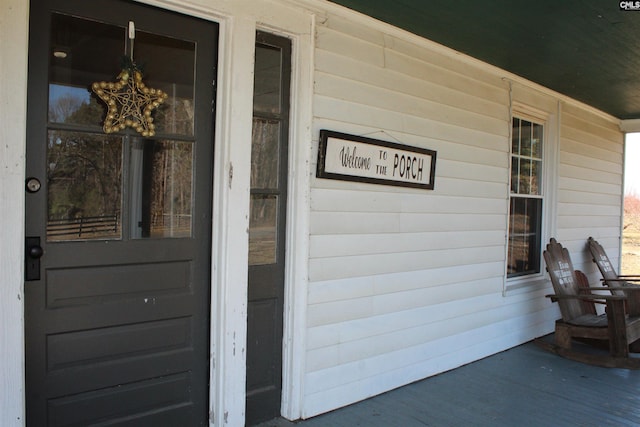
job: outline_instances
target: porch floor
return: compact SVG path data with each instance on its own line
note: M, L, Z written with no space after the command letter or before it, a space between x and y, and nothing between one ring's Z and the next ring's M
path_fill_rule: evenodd
M491 426L599 426L640 426L640 371L596 367L568 360L547 352L531 342L453 370L400 388L332 412L306 420L294 422L278 419L259 424L260 427L355 427L472 426L476 427Z

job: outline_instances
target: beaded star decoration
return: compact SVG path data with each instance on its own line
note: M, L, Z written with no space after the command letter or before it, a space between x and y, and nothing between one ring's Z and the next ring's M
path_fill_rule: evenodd
M147 87L142 81L142 73L133 62L129 67L123 69L117 77L118 82L93 82L92 87L93 92L103 101L107 104L108 109L103 126L104 133L110 133L123 130L127 127L133 128L143 136L148 137L155 135L155 126L153 122L152 111L167 99L168 95L161 90Z

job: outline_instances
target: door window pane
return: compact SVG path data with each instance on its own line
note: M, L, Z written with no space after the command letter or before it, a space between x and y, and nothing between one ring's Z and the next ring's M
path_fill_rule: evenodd
M127 20L119 26L58 13L52 13L48 100L49 142L48 150L49 176L49 239L59 240L133 238L186 237L192 234L193 183L195 43L148 32L138 28L132 46L128 38ZM163 90L169 97L151 113L157 139L143 139L131 128L123 129L120 136L107 136L101 132L108 107L90 90L94 82L115 82L131 54L133 45L133 59L141 73L146 88ZM71 127L85 132L68 132Z
M100 239L117 239L121 237L121 217L122 139L119 137L88 133L50 130L48 134L47 149L47 170L48 210L47 241Z
M130 52L125 52L127 28L79 18L62 14L53 14L51 33L51 49L49 88L49 122L56 123L102 126L106 112L105 105L89 90L93 82L115 82L124 65L123 60ZM194 105L195 43L137 30L134 42L134 60L143 73L143 81L147 87L164 91L169 97L153 112L156 134L164 133L193 136L194 126Z
M252 195L250 203L250 219L249 242L249 265L257 265L272 264L276 262L276 254L277 246L276 242L277 232L277 218L278 196L274 195Z
M271 113L279 113L281 109L282 54L281 49L262 45L257 45L255 55L254 95L254 112Z
M274 189L278 187L280 144L280 121L272 120L253 118L252 146L251 189Z
M131 222L132 226L131 235L135 238L191 237L192 223L193 143L167 140L157 141L140 138L133 138L131 153Z
M163 133L190 136L194 135L194 87L195 65L195 43L141 31L137 31L135 41L135 59L140 65L144 64L143 79L148 87L162 90L169 96L154 112L155 131L158 135Z
M125 28L62 14L53 13L51 24L51 35L49 81L49 108L48 117L50 122L58 123L101 126L104 119L105 110L101 102L90 91L91 84L96 81L113 81L121 69L121 59L124 54Z

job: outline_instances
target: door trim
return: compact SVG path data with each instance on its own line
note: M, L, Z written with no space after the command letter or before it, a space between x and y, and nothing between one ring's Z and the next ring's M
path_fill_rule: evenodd
M307 305L310 214L311 207L310 200L312 157L307 141L313 141L312 145L317 145L319 137L312 132L313 115L312 109L314 64L313 57L316 26L315 15L309 15L309 32L305 34L283 33L292 41L289 128L289 144L288 148L289 164L285 263L284 296L282 384L282 395L281 412L285 418L293 420L305 417L304 406L304 385L306 350L306 331ZM262 31L273 32L273 28L257 27Z

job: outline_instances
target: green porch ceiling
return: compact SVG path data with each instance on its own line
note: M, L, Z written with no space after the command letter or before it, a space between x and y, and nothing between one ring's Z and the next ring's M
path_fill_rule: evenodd
M619 0L490 0L331 0L331 1L406 30L503 69L585 103L621 119L640 119L640 10L632 11L621 10Z

